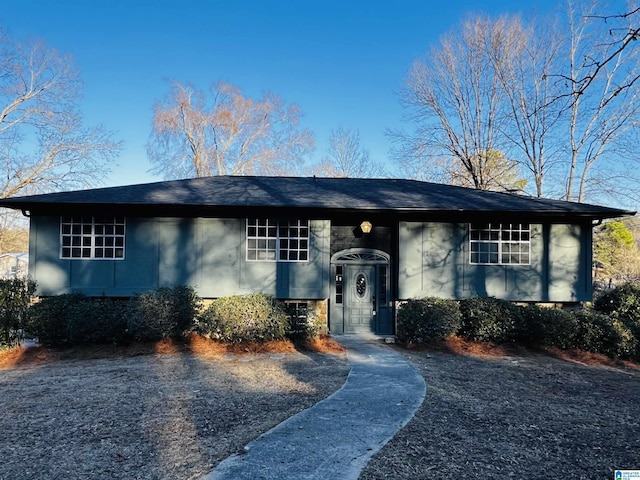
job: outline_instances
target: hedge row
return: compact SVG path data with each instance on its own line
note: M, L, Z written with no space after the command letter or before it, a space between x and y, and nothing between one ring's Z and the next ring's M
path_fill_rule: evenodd
M522 306L493 298L472 298L458 301L430 298L410 300L401 307L398 313L398 338L403 342L420 343L456 335L472 341L484 341L498 343L516 343L528 346L551 346L563 349L576 348L606 355L613 358L640 360L640 286L628 284L608 292L596 299L593 306L575 312L532 305Z
M24 338L25 332L25 326L28 320L29 309L33 293L35 289L35 283L31 282L27 282L17 279L0 279L0 347L10 347L16 345Z
M134 341L155 341L165 338L181 339L193 332L228 343L260 342L283 339L288 336L297 340L317 335L318 331L312 328L301 330L299 319L291 323L283 303L269 296L260 294L232 296L214 300L206 309L202 309L202 301L191 287L180 286L172 288L162 288L136 295L129 299L121 299L105 297L95 298L76 293L44 298L30 308L29 318L25 323L25 330L46 346L63 346L112 343L119 344Z

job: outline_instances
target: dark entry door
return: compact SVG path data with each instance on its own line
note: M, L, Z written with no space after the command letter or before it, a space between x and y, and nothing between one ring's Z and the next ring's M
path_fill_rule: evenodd
M346 267L345 284L345 333L375 332L376 296L376 265L349 265Z

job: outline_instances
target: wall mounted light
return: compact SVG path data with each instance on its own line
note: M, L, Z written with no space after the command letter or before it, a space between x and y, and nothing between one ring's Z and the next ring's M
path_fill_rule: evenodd
M368 221L364 220L360 225L360 229L361 229L363 233L367 234L371 232L372 228L372 224Z

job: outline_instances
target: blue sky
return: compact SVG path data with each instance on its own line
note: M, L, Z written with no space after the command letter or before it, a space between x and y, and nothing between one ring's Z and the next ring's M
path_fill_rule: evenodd
M306 1L128 0L3 0L0 7L0 22L12 38L19 40L42 38L47 44L73 56L85 85L82 108L87 124L102 124L124 142L123 152L105 185L119 185L162 180L150 174L145 146L151 129L152 107L168 90L167 79L190 82L203 89L220 79L241 88L246 95L259 97L263 91L270 91L299 106L304 114L302 125L315 133L317 145L314 160L323 156L330 131L340 126L360 131L362 145L375 161L387 162L389 145L384 129L400 126L402 113L397 96L410 63L470 13L552 13L560 4L555 0L492 0L431 2L427 0L363 1Z

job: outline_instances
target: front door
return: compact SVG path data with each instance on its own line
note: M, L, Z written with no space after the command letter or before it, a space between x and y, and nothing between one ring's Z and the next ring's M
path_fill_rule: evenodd
M345 293L345 333L368 333L376 331L375 323L376 307L376 265L347 265L344 285Z

